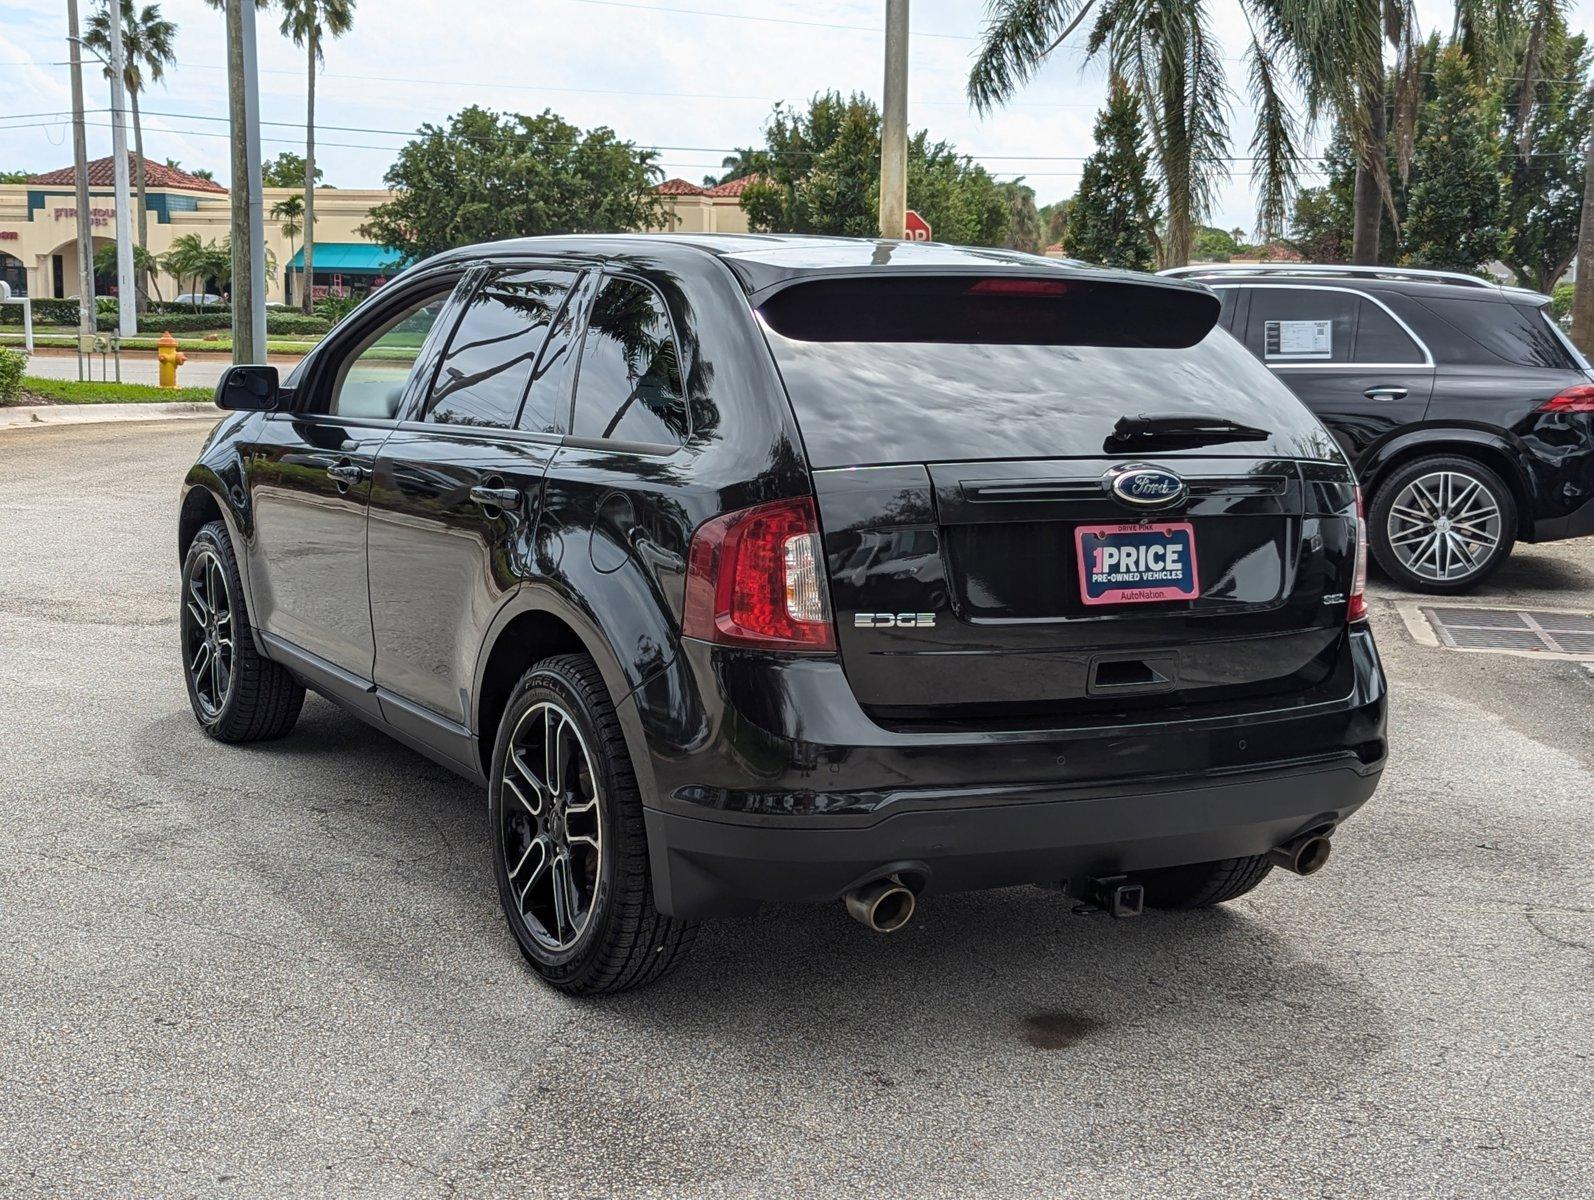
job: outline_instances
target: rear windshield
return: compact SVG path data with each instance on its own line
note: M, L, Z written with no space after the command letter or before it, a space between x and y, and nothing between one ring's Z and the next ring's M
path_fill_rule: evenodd
M1123 456L1109 441L1119 420L1147 415L1205 418L1267 431L1266 439L1158 449L1154 453L1339 460L1336 445L1317 420L1275 377L1226 332L1212 328L1218 305L1213 297L1191 292L1204 303L1201 324L1169 330L1181 317L1168 311L1167 288L1120 286L1107 323L1099 312L1087 321L1044 295L1003 295L1003 320L991 321L986 296L944 294L912 305L916 325L899 313L880 313L879 294L866 288L848 290L828 281L822 318L793 320L795 308L765 304L760 310L766 333L798 418L810 465L817 468L891 463L1080 456ZM1146 344L1193 331L1199 340L1182 348Z

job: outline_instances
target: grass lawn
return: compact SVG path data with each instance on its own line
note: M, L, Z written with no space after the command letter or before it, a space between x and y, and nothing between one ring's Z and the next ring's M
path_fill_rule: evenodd
M165 389L150 385L106 383L94 381L71 381L23 376L21 394L11 403L22 405L45 403L76 404L125 403L211 402L214 395L214 387L184 387Z

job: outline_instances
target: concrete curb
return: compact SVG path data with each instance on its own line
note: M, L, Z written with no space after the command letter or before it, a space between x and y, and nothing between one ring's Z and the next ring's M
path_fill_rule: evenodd
M200 419L219 420L223 413L210 402L191 402L115 403L99 404L73 404L0 407L0 430L47 426L121 422L136 422L181 419L193 420Z

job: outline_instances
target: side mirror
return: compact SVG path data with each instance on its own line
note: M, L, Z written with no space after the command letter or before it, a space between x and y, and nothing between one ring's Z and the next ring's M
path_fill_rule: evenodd
M240 411L272 411L277 407L279 400L279 375L277 366L250 364L230 366L223 374L218 382L215 393L215 404L222 409Z

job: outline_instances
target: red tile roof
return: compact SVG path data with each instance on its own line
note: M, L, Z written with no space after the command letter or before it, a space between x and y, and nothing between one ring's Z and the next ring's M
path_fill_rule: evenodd
M660 195L704 195L705 189L684 179L678 178L672 178L658 185L654 190Z
M226 195L227 189L215 182L145 158L145 178L147 187L199 191ZM114 186L114 161L112 156L106 156L88 163L89 186L97 188L108 188ZM50 185L72 185L74 181L74 168L65 167L58 170L31 177L27 182L31 184ZM134 156L129 153L130 179L135 178L136 166Z
M750 184L757 182L760 177L756 174L751 174L718 185L708 189L705 194L712 197L733 196L740 196Z

